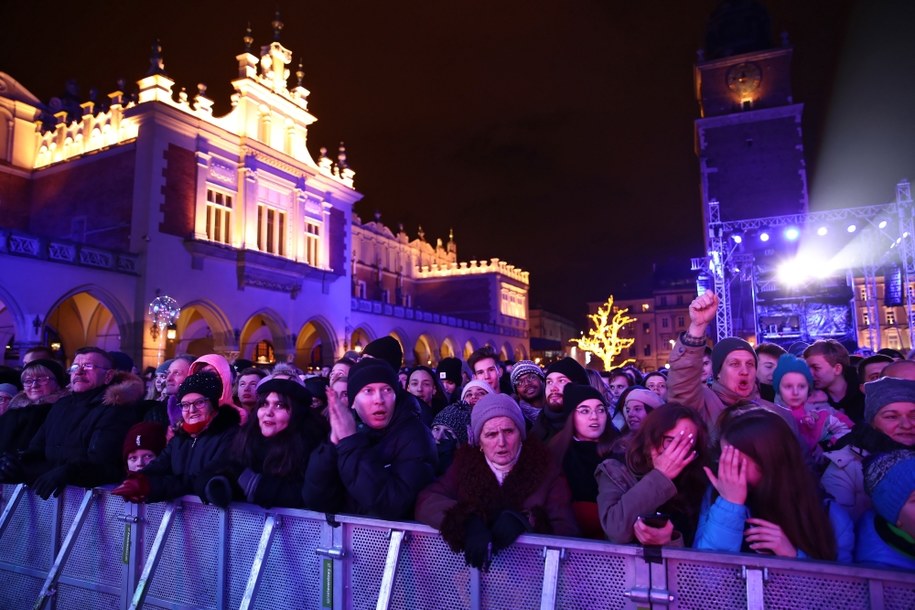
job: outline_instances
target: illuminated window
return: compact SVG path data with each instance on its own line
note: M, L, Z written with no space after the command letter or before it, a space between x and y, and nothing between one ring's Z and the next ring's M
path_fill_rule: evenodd
M861 286L860 289L860 298L863 302L867 300L867 290L866 286Z
M304 229L305 245L305 262L314 267L321 267L320 245L321 227L319 223L310 219L306 219Z
M260 251L281 256L285 256L285 213L277 209L262 204L258 204L258 231L257 246Z
M233 200L233 195L208 187L207 192L206 217L206 228L207 238L211 241L227 244L231 244L231 227Z
M641 309L643 312L647 312L650 310L650 306L648 303L645 303L641 304Z
M886 324L891 326L896 324L895 311L892 309L887 309L886 314Z
M523 291L519 291L503 284L500 293L500 312L504 315L524 319L525 317L525 296Z
M651 333L650 324L648 323L643 323L643 333L647 335Z
M869 314L866 310L862 312L862 322L864 326L868 326L870 324L869 319Z
M262 340L256 344L255 348L254 357L255 362L259 364L264 364L273 363L275 360L274 348L270 342L266 340Z

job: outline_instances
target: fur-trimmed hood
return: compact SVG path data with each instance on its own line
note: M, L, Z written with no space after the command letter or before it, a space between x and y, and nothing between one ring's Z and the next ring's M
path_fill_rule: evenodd
M11 409L16 409L25 408L41 404L53 404L62 397L68 394L70 390L64 389L60 389L37 400L29 399L25 391L21 391L12 398L9 407Z
M129 372L117 371L114 376L112 381L106 388L104 392L103 404L107 406L131 406L136 404L145 396L145 385L142 379L135 374Z

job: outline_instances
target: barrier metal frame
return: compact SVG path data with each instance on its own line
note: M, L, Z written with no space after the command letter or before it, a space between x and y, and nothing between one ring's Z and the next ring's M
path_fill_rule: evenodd
M915 573L748 554L714 553L669 547L651 549L583 539L527 534L496 556L488 573L466 567L461 556L451 552L435 530L419 524L340 515L331 517L308 511L289 509L268 510L248 504L234 504L226 510L208 506L191 496L157 506L122 503L106 489L68 488L60 499L44 502L20 487L0 486L4 507L0 548L0 607L37 607L49 603L57 610L69 608L265 608L280 607L349 609L354 608L667 608L804 607L905 609L915 607ZM120 557L124 568L111 571L112 556ZM201 531L202 524L211 524L212 531Z

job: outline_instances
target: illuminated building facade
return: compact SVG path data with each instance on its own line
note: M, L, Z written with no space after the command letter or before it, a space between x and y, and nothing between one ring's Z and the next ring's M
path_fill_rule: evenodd
M325 364L376 337L392 333L403 343L407 363L432 361L490 344L510 355L528 354L527 273L498 260L459 262L453 239L447 249L387 232L377 223L362 224L352 211L360 198L342 144L333 159L323 149L315 159L306 147L308 128L317 120L309 111L301 66L290 79L291 51L280 44L278 27L272 42L255 51L246 35L228 114L217 116L202 84L193 95L175 87L154 47L149 70L133 95L121 90L110 93L104 103L42 103L12 77L0 72L0 335L9 362L30 345L52 343L66 360L83 344L125 351L145 366L176 353L217 353L267 362L288 360L304 368ZM183 310L171 333L152 333L147 307L158 294L173 296Z

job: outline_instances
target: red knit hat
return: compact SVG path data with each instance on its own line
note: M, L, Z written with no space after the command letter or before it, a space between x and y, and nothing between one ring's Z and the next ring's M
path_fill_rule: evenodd
M140 449L146 449L151 451L157 455L164 449L166 442L166 430L161 424L154 422L140 422L131 427L125 436L122 448L122 457L125 461L129 454L134 451Z

